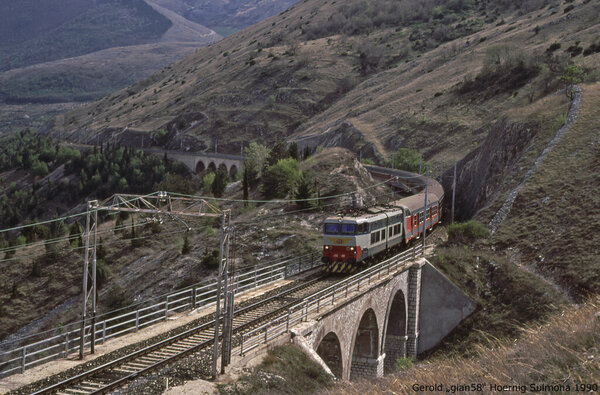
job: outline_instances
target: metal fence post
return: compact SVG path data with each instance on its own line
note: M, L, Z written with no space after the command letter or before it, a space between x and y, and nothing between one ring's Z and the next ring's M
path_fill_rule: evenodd
M265 330L265 343L267 342L268 336L268 327L266 327Z
M169 319L168 318L168 303L169 303L168 301L169 297L167 296L165 304L165 320Z
M103 329L102 344L104 344L106 336L106 318L103 322Z
M24 346L23 349L22 356L21 373L23 373L25 372L26 360L27 350L27 346Z
M65 334L65 353L64 357L67 358L68 354L69 346L69 334L68 330Z
M286 326L286 332L289 331L290 315L290 309L289 307L287 311Z
M136 314L135 323L136 331L140 330L139 329L139 310L140 309L136 310Z
M197 289L198 288L194 287L192 289L192 305L191 307L193 311L196 307L197 299Z
M243 351L244 345L244 335L242 332L241 337L240 354L240 356L243 356L244 355Z

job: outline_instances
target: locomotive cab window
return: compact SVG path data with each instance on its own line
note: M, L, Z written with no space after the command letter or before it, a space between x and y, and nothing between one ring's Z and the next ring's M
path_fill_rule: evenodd
M324 224L324 233L327 234L339 234L340 230L340 224L332 223L328 223Z
M345 223L341 224L341 233L344 234L355 234L356 230L356 225L354 224L343 224Z

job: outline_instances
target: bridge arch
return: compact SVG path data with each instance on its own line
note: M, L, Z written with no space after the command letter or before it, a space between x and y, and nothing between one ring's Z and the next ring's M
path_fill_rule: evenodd
M379 328L375 311L369 307L363 314L355 333L354 337L351 357L350 376L350 380L362 377L378 377L377 372L379 353Z
M327 334L320 342L317 348L317 353L330 369L336 378L342 378L343 370L343 365L342 350L339 338L336 333L332 331Z
M229 171L229 175L231 179L234 179L236 176L238 172L238 169L236 165L234 164L230 167Z
M217 169L215 162L211 161L207 167L207 170L210 172L216 173Z
M201 160L199 160L196 165L195 173L200 173L206 170L206 167L203 161Z
M384 327L384 340L382 343L382 351L386 356L384 366L386 372L393 372L397 358L406 358L407 328L407 307L405 294L400 289L393 293L390 299L386 316L386 323Z
M221 171L225 172L226 174L228 173L228 169L226 164L222 162L218 166L218 170Z

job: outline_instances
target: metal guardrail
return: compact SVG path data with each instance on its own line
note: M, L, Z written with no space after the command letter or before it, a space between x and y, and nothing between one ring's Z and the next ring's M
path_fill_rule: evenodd
M396 270L401 266L421 255L421 246L415 246L410 249L384 261L305 298L290 308L285 315L277 317L265 324L239 336L240 355L243 355L253 349L289 331L290 327L300 322L305 321L310 313L317 312L326 305L334 304L337 299L348 296L348 292L360 291L361 284L368 285L374 277L381 278L382 275L388 275Z
M108 339L141 329L157 322L166 320L170 314L181 311L214 305L216 300L216 280L211 280L188 287L149 301L98 316L94 329L96 336L95 344L102 344ZM7 342L0 343L0 347L6 348L7 344L22 343L30 339L30 343L0 352L0 377L5 377L18 372L22 373L27 369L58 358L65 357L70 353L79 349L81 336L81 321L68 324L59 329L43 332ZM313 252L302 256L290 258L274 264L257 268L248 267L234 274L232 285L239 295L251 290L308 270L321 265L319 253ZM86 325L84 341L85 347L89 347L91 340L91 325ZM127 309L131 310L124 313L117 314Z

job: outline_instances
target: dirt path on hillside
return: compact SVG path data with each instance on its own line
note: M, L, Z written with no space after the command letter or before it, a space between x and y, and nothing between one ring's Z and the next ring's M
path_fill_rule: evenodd
M528 180L535 172L539 166L560 140L565 133L569 130L576 119L582 100L582 90L578 85L573 86L574 96L567 117L565 124L558 130L555 136L536 160L535 162L525 175L521 183L510 192L502 206L494 216L488 225L488 227L492 235L495 233L503 221L507 218L520 191Z
M378 152L384 157L388 156L387 150L382 144L377 137L377 133L374 129L373 125L364 122L357 118L352 118L348 120L364 137L367 142L374 144Z

